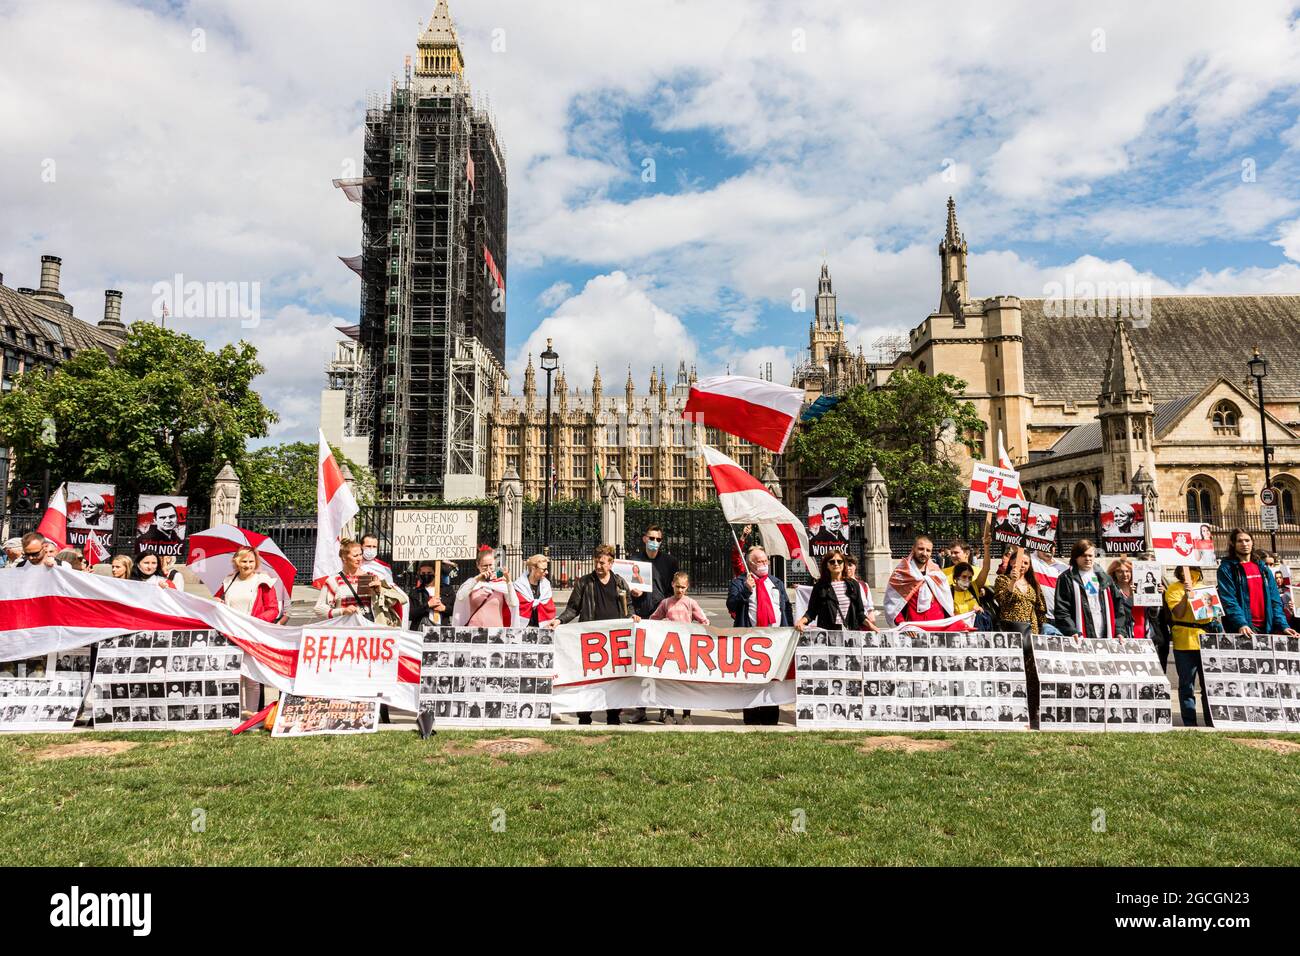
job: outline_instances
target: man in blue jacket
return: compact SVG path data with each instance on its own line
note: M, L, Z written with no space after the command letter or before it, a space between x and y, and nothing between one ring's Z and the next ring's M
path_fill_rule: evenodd
M1252 559L1253 540L1250 534L1241 529L1234 529L1229 535L1229 552L1220 565L1217 578L1217 587L1224 614L1223 627L1226 632L1246 634L1258 633L1297 636L1297 632L1288 626L1275 578L1271 571L1263 562Z
M736 627L793 627L793 614L785 584L781 579L771 576L769 559L763 548L756 546L750 548L746 556L748 573L735 577L731 583L726 604ZM745 724L777 725L779 721L779 706L763 706L744 709L743 714Z

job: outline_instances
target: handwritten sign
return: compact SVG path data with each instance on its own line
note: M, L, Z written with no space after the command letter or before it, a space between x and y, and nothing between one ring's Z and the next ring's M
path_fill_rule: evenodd
M473 510L410 510L394 512L392 560L398 561L443 560L471 560L476 557L478 545L478 512Z

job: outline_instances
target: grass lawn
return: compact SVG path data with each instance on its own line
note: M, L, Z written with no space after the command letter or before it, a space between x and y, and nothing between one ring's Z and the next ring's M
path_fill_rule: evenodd
M22 735L0 737L0 861L7 865L492 864L855 864L1294 865L1300 854L1300 755L1247 748L1230 733L1107 734L926 734L908 739L941 741L951 749L913 752L858 749L871 735L839 733L540 733L548 751L523 754L474 752L507 732L443 732L425 743L414 733L388 732L365 736L277 741L262 733ZM137 741L136 748L116 754L37 761L43 747ZM193 809L206 811L206 831L191 832ZM1105 832L1094 832L1094 808L1105 810Z

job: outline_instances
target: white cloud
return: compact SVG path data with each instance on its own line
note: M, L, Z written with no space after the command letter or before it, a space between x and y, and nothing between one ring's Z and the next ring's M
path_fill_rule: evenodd
M572 295L572 285L565 281L557 281L542 292L538 297L538 303L547 308L554 308Z
M630 365L636 382L645 382L652 368L661 366L673 373L682 359L689 365L696 359L697 345L681 319L656 305L644 289L644 284L618 271L590 279L579 293L566 300L533 331L509 365L514 388L520 387L528 354L539 355L548 339L552 339L569 387L589 390L597 364L603 366L602 375L607 391L622 385L626 370Z
M1300 262L1300 218L1286 223L1282 224L1279 238L1271 244L1281 247L1285 256L1293 261Z

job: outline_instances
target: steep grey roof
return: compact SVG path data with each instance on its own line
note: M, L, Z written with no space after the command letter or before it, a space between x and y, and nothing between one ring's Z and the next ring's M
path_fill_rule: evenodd
M66 346L76 352L87 348L98 347L113 355L120 340L95 326L51 307L32 297L0 284L0 327L12 327L18 330L19 344L23 346L27 334L34 335L39 343L54 341L58 360L62 359L62 348Z
M1047 457L1056 457L1091 451L1099 451L1102 447L1102 438L1100 422L1095 420L1090 422L1076 426L1060 437L1051 448ZM1161 436L1179 417L1186 409L1200 397L1200 393L1194 393L1171 401L1159 403L1156 407L1153 418L1154 429L1157 437Z
M1238 296L1166 296L1152 297L1150 323L1144 328L1129 327L1129 336L1154 402L1161 403L1185 396L1188 390L1221 377L1240 383L1248 376L1246 364L1256 344L1270 364L1266 387L1272 396L1300 396L1300 295L1242 295ZM1059 318L1045 315L1043 299L1022 299L1022 313L1026 386L1029 392L1047 400L1094 401L1101 391L1115 323L1113 316Z

